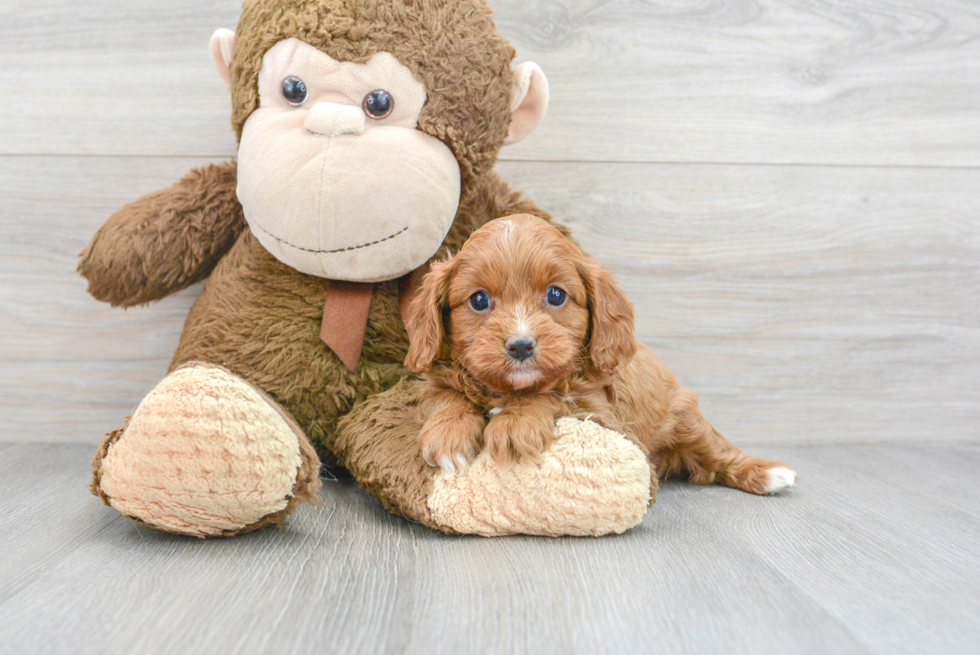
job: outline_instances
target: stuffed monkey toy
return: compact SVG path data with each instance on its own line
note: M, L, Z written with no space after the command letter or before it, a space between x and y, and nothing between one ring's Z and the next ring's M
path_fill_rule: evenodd
M618 434L590 422L566 418L556 424L556 441L540 465L500 469L482 455L464 471L440 471L425 464L419 451L419 385L404 364L410 340L401 315L429 261L457 251L472 232L493 218L520 213L550 219L550 215L512 189L492 171L500 147L524 138L542 118L548 102L547 80L534 63L511 67L515 51L496 31L489 8L479 0L246 0L237 32L221 30L212 37L211 55L232 96L232 125L240 143L237 161L194 170L171 187L135 200L110 218L82 253L79 268L94 298L124 307L147 303L209 278L189 315L168 375L144 397L131 418L107 435L94 460L92 492L132 520L162 530L201 537L233 535L282 523L301 502L316 502L321 463L343 466L391 511L444 532L485 534L596 535L623 531L640 522L656 488L656 477L641 450Z

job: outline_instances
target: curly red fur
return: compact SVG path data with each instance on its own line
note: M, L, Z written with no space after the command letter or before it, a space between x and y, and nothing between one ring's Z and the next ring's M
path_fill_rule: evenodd
M417 372L428 372L429 387L421 402L427 421L420 440L424 455L431 464L455 468L485 446L501 464L536 458L551 443L556 415L592 415L608 426L618 425L611 401L615 396L613 374L634 356L633 306L616 286L611 274L584 253L552 225L534 216L520 215L491 222L473 234L456 257L433 266L410 312L409 324L413 337L406 364ZM534 340L533 357L522 362L508 354L507 341L523 336ZM462 403L474 408L477 416L494 411L485 428L468 416L464 428L457 429ZM488 293L493 307L478 313L469 304L470 297L479 290ZM546 295L553 286L567 294L561 307L548 304Z
M672 374L635 338L633 306L614 282L612 274L549 223L527 214L492 220L473 234L455 257L433 266L408 314L413 337L406 364L419 373L425 372L426 387L420 401L425 423L419 440L427 463L454 471L484 448L501 464L537 460L552 441L555 419L562 416L588 418L628 436L648 455L660 474L685 473L694 483L718 482L754 493L766 493L769 469L787 465L747 455L721 436L700 414L695 393L678 385ZM507 347L518 337L533 343L532 355L521 361ZM469 302L478 291L489 295L489 308L475 309ZM548 289L555 287L565 293L565 301L557 306L547 301Z

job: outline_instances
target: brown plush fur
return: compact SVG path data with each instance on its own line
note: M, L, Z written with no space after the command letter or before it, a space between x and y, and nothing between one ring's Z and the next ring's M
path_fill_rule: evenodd
M370 493L380 499L386 509L404 517L450 533L447 528L433 522L427 502L433 486L432 470L421 457L418 447L418 433L421 423L418 402L422 384L419 380L403 379L390 389L371 397L340 419L331 447L359 483Z
M326 462L343 464L390 509L430 525L425 499L432 472L419 457L409 458L403 442L386 434L396 429L384 421L387 406L407 402L400 382L411 375L403 363L409 344L398 309L398 280L378 284L371 305L361 364L352 374L318 337L328 281L303 274L273 259L246 227L237 195L234 163L194 171L174 186L130 203L108 220L83 253L79 268L95 298L127 307L161 298L209 275L207 285L189 314L171 370L194 360L221 365L269 394L299 424ZM232 67L233 124L238 134L258 102L257 78L264 52L283 38L297 37L341 61L364 62L377 51L390 51L425 84L429 95L418 128L445 142L455 155L463 175L461 198L455 221L437 257L459 249L473 231L495 217L525 212L549 219L548 214L512 190L491 169L507 131L510 113L512 47L496 33L489 8L480 0L248 0L237 33ZM398 414L405 431L419 430L411 413ZM113 432L99 451L104 454L122 429ZM100 495L97 457L92 491Z
M216 268L190 313L172 365L172 370L192 360L219 363L266 391L298 421L327 463L336 461L330 452L330 441L336 433L337 421L359 402L390 387L411 373L403 364L408 348L408 339L398 308L398 280L379 284L372 300L361 363L356 373L351 373L319 338L327 281L303 274L274 259L247 229ZM459 249L469 232L494 216L483 212L507 212L517 207L547 215L512 193L492 174L465 197L444 249Z
M524 215L495 220L474 233L455 258L433 265L412 307L409 320L414 338L407 360L416 372L429 371L421 402L424 424L420 434L420 450L428 463L453 469L472 459L483 446L501 463L538 459L551 442L556 418L585 415L632 438L649 456L661 474L686 473L694 483L718 482L753 493L765 493L770 469L787 465L746 455L717 433L699 412L695 393L678 385L672 375L633 335L633 307L615 284L610 273L544 220ZM516 337L533 343L533 355L520 362L507 350ZM475 293L486 293L492 301L488 309L474 309L469 301ZM561 304L549 304L546 299L549 288L561 289L567 295ZM496 411L488 421L484 418L491 409Z
M366 468L387 484L398 485L397 479L425 490L432 483L424 461L418 478L405 469L409 465L397 448L397 439L372 440L381 428L375 415L380 398L363 408L351 425L355 432L341 436L337 422L356 405L411 375L403 363L408 350L408 338L398 310L398 280L378 285L371 305L361 363L356 373L351 373L319 338L327 281L303 274L275 260L246 228L229 252L220 260L189 316L170 370L195 360L222 365L270 394L301 426L326 464L343 464L390 509L423 523L428 515L423 492L406 495L372 482ZM510 189L492 172L464 191L456 221L440 252L459 249L471 231L497 215L530 211L547 218L548 214ZM105 240L101 231L85 253L83 272L100 291L99 299L130 305L132 275L117 276L115 270L90 266L93 256L107 256L104 248L111 242L115 250L125 250L127 242ZM128 233L117 230L113 236L127 235L129 246L138 250L144 230L161 228L138 212ZM171 244L174 252L152 251L154 269L165 270L164 257L181 258L189 244ZM383 460L387 469L371 464L360 465L352 456ZM375 428L369 434L355 427L362 420ZM416 451L417 424L410 443ZM115 215L115 220L127 215L128 206ZM98 493L97 465L93 489ZM158 291L165 282L153 280ZM403 429L413 430L410 420ZM139 200L133 210L142 209Z
M422 414L417 404L422 386L403 363L408 352L408 338L398 310L398 279L377 285L370 309L362 358L356 374L349 371L319 338L328 281L297 272L273 258L247 229L236 195L236 166L231 163L195 170L177 184L129 204L108 220L83 253L79 268L95 298L127 307L159 299L209 275L208 283L189 315L171 369L196 361L222 366L267 393L285 413L294 418L317 450L312 455L302 439L303 463L289 507L235 533L281 522L298 503L315 495L316 455L347 467L362 485L392 511L435 528L449 530L433 520L426 500L432 491L434 470L425 463L417 446ZM510 123L512 48L496 31L484 0L248 0L244 6L231 67L233 124L237 135L258 104L257 79L264 53L283 38L296 37L342 61L363 62L379 51L389 51L424 84L429 95L418 124L419 129L443 141L455 155L463 175L459 211L436 259L457 251L474 231L492 219L513 214L532 214L550 221L550 215L514 191L491 170ZM105 497L100 485L100 461L123 434L126 424L108 435L93 463L93 493Z

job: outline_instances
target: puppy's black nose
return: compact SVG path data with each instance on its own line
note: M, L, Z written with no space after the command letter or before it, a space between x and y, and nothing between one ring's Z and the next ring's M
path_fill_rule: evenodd
M533 339L524 338L516 340L508 340L505 344L509 355L514 359L518 361L524 361L532 356L536 344Z

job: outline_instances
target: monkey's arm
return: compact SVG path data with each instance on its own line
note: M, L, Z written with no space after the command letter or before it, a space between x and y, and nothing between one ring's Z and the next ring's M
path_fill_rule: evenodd
M123 207L102 226L82 253L77 271L89 281L88 290L96 299L125 307L142 304L165 297L208 276L221 257L229 250L246 226L241 207L236 197L237 163L229 162L193 170L173 186L147 195Z

